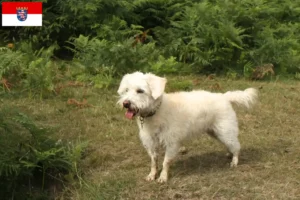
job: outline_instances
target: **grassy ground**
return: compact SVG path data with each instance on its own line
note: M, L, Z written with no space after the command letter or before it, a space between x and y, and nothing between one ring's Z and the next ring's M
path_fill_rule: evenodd
M300 125L299 121L300 105L300 83L292 81L251 82L247 81L232 81L219 78L211 80L200 77L178 77L169 79L167 91L198 89L199 88L219 92L223 92L227 90L244 89L251 86L258 88L260 93L259 102L253 110L248 111L235 107L238 115L242 149L239 166L235 169L228 168L230 161L225 155L225 148L219 143L205 135L199 140L187 142L188 153L178 156L170 171L170 181L165 184L143 181L150 169L150 159L141 144L138 137L138 129L135 122L127 120L124 116L124 111L117 107L117 87L108 91L79 88L65 88L59 96L41 101L27 98L6 97L2 99L2 105L14 105L29 113L40 123L60 128L57 135L63 139L72 140L89 140L89 144L80 167L83 173L81 183L73 182L64 191L61 198L81 200L86 199L207 199L300 199L300 139L299 135ZM92 107L78 108L74 105L66 104L69 97L81 101L84 97ZM162 155L158 161L162 162Z

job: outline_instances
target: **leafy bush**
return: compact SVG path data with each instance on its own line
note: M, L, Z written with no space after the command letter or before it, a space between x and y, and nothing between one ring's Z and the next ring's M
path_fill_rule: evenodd
M293 53L299 51L300 45L297 35L299 32L299 26L295 17L300 15L299 10L292 6L295 4L291 1L287 1L280 3L276 1L266 2L262 0L252 1L247 0L239 1L211 1L205 0L201 2L193 4L184 8L180 16L170 20L171 26L166 27L156 27L155 33L159 41L165 47L163 50L165 54L176 56L181 62L193 64L195 70L200 71L222 72L228 68L237 70L241 73L245 65L250 65L254 66L266 63L272 63L277 67L279 72L284 72L290 69L297 69L298 56Z
M46 181L51 179L63 181L63 174L70 173L75 173L74 167L80 158L81 147L70 144L64 144L64 142L57 140L53 137L53 130L38 126L25 114L11 108L0 109L0 193L2 194L1 199L25 199L25 197L33 197L33 190L40 190L42 191L50 185Z
M82 0L74 1L44 1L43 27L28 27L6 28L0 31L2 38L1 45L9 42L16 43L22 41L31 45L27 50L32 54L44 47L52 49L52 53L60 58L68 58L73 60L72 68L73 74L81 73L79 79L94 82L95 86L102 88L107 87L112 83L113 78L134 70L152 70L158 73L207 73L232 73L232 71L240 75L248 75L247 69L267 63L273 63L276 73L294 73L299 72L298 62L300 58L297 53L300 49L299 36L300 29L298 21L300 16L299 3L291 0L283 2L279 0L272 1L258 0L227 1L219 0L186 1L174 0L163 1L159 0L132 0L118 1L94 0L87 2ZM25 87L37 86L37 79L43 79L40 90L49 90L53 87L50 76L55 76L49 66L53 65L46 57L39 61L38 56L30 59L32 62L28 74L36 73L33 68L40 68L44 75L31 76ZM16 68L23 63L21 56L30 57L27 53L15 52L2 49L6 57L0 56L5 61L0 70L1 74L5 71ZM172 59L175 67L167 66ZM12 56L18 58L12 62L10 60ZM52 44L58 44L54 49Z
M177 62L175 57L171 56L171 57L167 59L160 55L157 60L150 63L150 68L146 71L150 71L156 74L171 74L177 73L181 70L179 69L183 66L178 62Z
M101 88L109 86L112 82L113 78L120 76L125 73L131 71L138 70L142 70L148 67L151 61L155 60L155 57L158 57L159 53L155 48L154 43L149 43L144 45L138 44L133 48L134 39L132 38L127 39L121 42L117 42L109 41L105 39L91 38L81 35L77 38L74 38L72 43L75 48L71 50L73 50L75 54L74 61L75 66L79 66L81 70L75 72L77 73L73 75L79 80L88 80L92 81L95 85Z
M34 50L31 43L23 42L15 45L14 50L6 47L2 47L0 53L0 59L4 61L0 63L0 79L5 78L12 82L15 87L20 87L23 89L27 89L33 95L39 95L42 97L43 95L54 91L54 86L56 82L60 80L58 75L62 73L62 71L55 61L52 58L54 50L57 49L57 45L53 45L47 48L42 48L38 50Z

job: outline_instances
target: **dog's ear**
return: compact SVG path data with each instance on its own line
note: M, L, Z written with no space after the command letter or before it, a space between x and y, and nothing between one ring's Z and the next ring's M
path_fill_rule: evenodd
M124 82L125 82L127 77L128 77L128 74L124 75L120 83L119 87L117 91L117 92L120 96L124 91L125 90L124 85L125 85Z
M157 76L150 73L146 73L147 81L149 85L152 95L153 98L156 99L161 96L164 92L166 83L167 83L167 79L166 78L162 78Z

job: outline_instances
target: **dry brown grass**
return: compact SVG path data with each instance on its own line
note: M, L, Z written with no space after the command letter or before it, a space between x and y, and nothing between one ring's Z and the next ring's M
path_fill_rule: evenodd
M210 80L203 77L179 77L170 79L167 91L173 91L183 89L199 88L223 92L228 90L243 89L252 86L259 88L260 96L258 105L251 112L236 107L239 123L242 149L239 166L235 169L228 168L230 160L225 156L226 151L222 145L205 135L200 139L186 143L189 153L179 156L171 168L170 181L166 184L144 181L144 177L148 174L150 161L138 138L138 129L134 121L128 121L124 116L124 112L116 106L116 90L104 91L89 89L83 98L81 89L71 89L63 92L57 98L41 101L24 98L12 99L3 99L3 104L13 104L32 114L39 123L59 127L58 136L64 139L73 140L89 140L89 145L80 169L84 172L82 185L76 184L67 188L62 196L63 199L153 199L300 199L300 139L299 135L300 127L300 83L292 81L282 82L267 82L233 81L217 78ZM80 109L67 104L68 97L80 100L86 98L88 103L94 106ZM173 83L177 83L175 88Z

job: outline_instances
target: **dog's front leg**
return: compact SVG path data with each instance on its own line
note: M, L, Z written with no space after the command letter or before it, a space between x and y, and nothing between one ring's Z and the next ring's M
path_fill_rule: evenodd
M144 132L140 132L140 136L143 144L149 155L151 159L151 169L149 174L146 178L147 181L151 181L155 180L155 179L157 172L157 168L158 152L157 154L158 148L158 143L156 140L156 138L151 137L151 135Z
M163 167L160 176L157 181L161 183L166 182L167 182L168 178L168 173L171 162L173 161L177 154L179 150L179 145L175 144L169 144L171 145L167 145L166 147L165 158L164 156Z
M146 178L147 181L151 181L155 180L155 179L157 172L157 155L156 151L152 151L147 149L149 155L151 159L151 169L149 174Z

